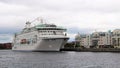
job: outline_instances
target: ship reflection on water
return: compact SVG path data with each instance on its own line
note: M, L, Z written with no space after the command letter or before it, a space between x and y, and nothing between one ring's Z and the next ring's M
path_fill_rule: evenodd
M119 58L120 54L118 53L102 52L103 53L84 52L69 52L71 51L67 52L63 51L64 52L19 52L8 50L0 50L0 68L118 68L120 67L119 63L120 65L120 56Z

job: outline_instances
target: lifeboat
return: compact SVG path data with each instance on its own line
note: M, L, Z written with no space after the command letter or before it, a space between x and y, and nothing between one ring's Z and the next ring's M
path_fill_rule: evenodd
M27 40L26 39L22 39L21 42L21 44L26 44L27 42Z

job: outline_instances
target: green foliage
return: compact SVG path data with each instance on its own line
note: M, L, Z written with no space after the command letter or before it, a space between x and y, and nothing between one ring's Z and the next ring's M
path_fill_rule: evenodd
M69 42L71 43L66 43L64 47L66 48L70 47L68 48L73 48L74 46L74 42Z

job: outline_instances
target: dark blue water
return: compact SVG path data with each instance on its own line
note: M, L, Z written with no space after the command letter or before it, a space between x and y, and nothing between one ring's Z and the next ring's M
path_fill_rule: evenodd
M120 53L104 52L17 52L9 50L0 50L0 68L120 68Z

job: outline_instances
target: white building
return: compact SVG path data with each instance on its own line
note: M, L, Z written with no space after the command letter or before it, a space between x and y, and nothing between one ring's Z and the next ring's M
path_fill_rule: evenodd
M83 35L85 34L80 35L79 33L75 36L75 40L77 43L78 41L80 45L85 47L88 48L91 46L91 35Z
M115 48L120 48L120 29L117 29L113 31L112 36L112 46L113 44Z
M109 45L113 45L113 44L116 45L116 44L119 44L120 47L120 42L117 42L119 40L120 41L120 35L119 34L120 34L120 30L119 31L117 30L117 31L116 30L115 31L113 31L113 33L111 31L108 31L108 32L95 32L91 34L88 34L88 35L87 34L81 35L80 34L76 35L76 38L77 38L77 36L79 36L79 39L77 39L77 42L79 40L81 46L87 47L86 48L89 48L91 45L93 47L109 46ZM116 33L118 33L116 37ZM116 41L116 42L113 42L113 41ZM119 38L118 35L119 35ZM113 35L112 35L113 34ZM115 34L115 35L114 34ZM113 35L114 35L114 36Z

